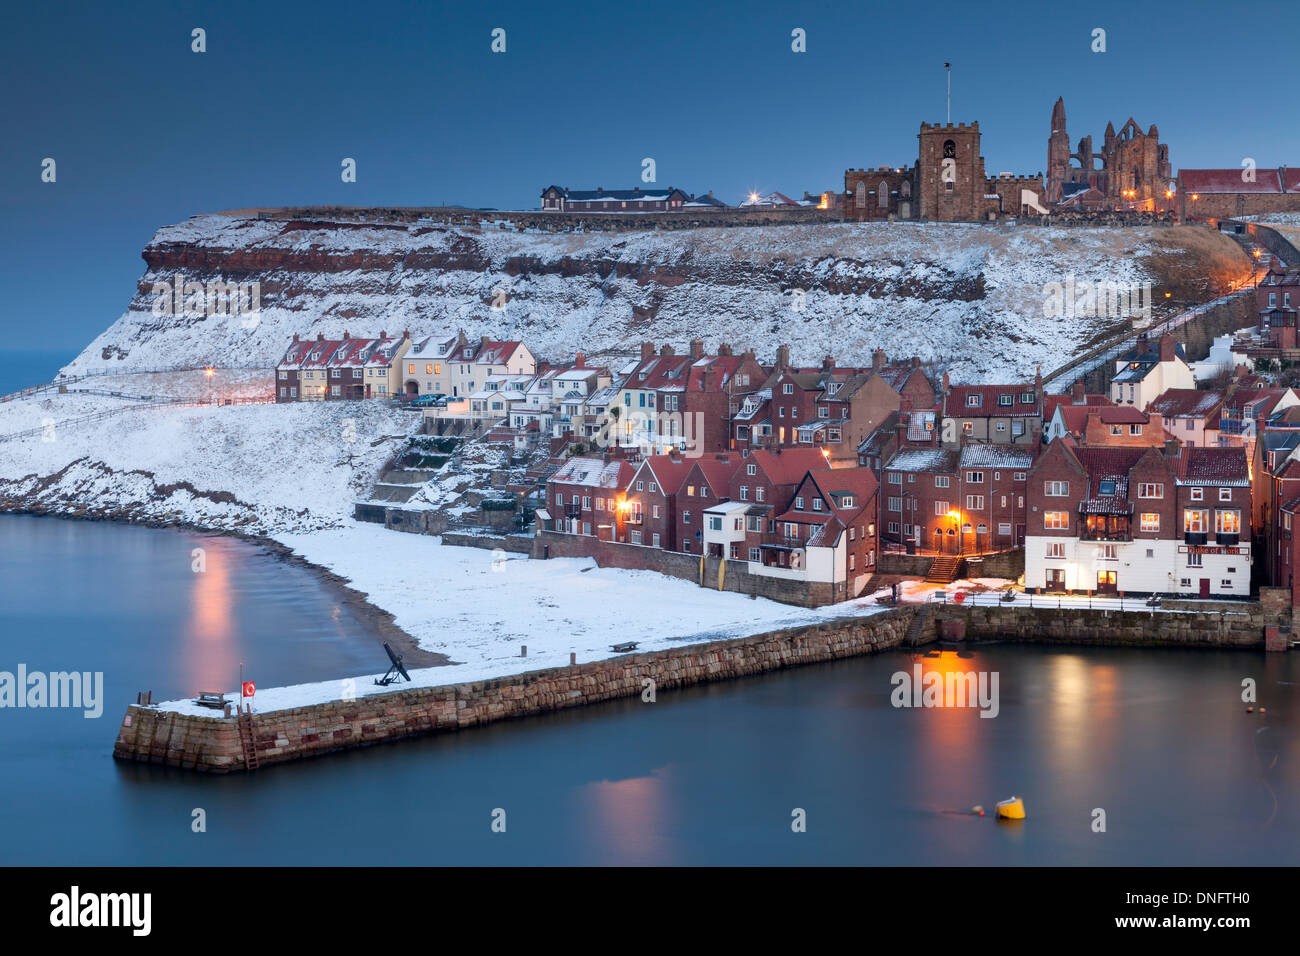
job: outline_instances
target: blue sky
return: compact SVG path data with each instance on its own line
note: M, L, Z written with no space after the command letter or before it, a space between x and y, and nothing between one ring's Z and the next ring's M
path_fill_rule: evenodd
M764 0L742 3L307 3L181 1L172 3L26 4L8 11L0 40L6 142L0 154L0 252L6 291L0 317L8 348L80 347L122 312L144 267L139 253L157 227L208 210L283 204L426 205L448 202L499 208L533 208L545 184L610 187L637 183L644 156L656 160L658 182L735 201L751 189L801 192L842 187L844 168L912 162L919 123L944 119L944 60L953 62L952 121L980 120L988 172L1043 170L1051 106L1063 94L1072 142L1091 132L1098 144L1107 121L1158 124L1176 167L1237 166L1248 156L1262 167L1300 163L1300 130L1283 88L1267 86L1263 72L1237 73L1225 57L1245 52L1281 70L1294 61L1294 41L1279 26L1294 20L1290 5L1200 3L1059 5L1028 3L835 4ZM192 28L207 30L207 53L190 52ZM357 160L357 183L340 182L342 158ZM39 181L44 157L57 161L57 183ZM807 53L791 52L791 30L806 30ZM506 29L506 53L491 52L491 30ZM1106 53L1091 52L1092 30L1106 29Z

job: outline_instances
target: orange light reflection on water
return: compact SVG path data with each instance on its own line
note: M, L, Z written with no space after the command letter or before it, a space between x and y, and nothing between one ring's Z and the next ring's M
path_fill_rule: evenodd
M601 843L609 861L624 864L666 864L671 862L667 847L658 843L655 834L666 811L665 797L668 784L660 777L666 768L658 768L649 775L614 781L606 780L593 782L586 787L596 832L602 833Z
M196 693L200 690L231 690L238 680L238 649L234 626L232 585L226 555L219 547L211 547L204 543L205 570L193 572L194 581L190 591L191 609L188 625L181 641L191 691Z

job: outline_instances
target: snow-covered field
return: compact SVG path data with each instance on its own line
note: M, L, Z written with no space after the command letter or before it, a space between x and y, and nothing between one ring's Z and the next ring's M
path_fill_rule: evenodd
M880 613L884 608L868 597L816 609L803 609L730 592L719 592L655 572L597 568L591 559L534 560L501 552L442 545L437 537L394 533L375 526L354 523L347 527L305 534L276 534L276 539L305 559L348 579L351 586L394 615L396 624L415 638L423 649L449 655L452 665L411 670L412 687L455 684L569 664L571 651L580 663L612 657L611 644L637 640L642 651L737 637L839 617ZM371 675L359 675L349 684L339 680L258 691L254 709L262 712L339 699L346 693L382 693ZM212 712L184 700L162 704L162 708L212 717Z
M39 427L41 434L0 442L0 496L57 511L106 505L135 519L178 519L204 527L259 533L332 527L350 519L354 500L365 496L384 461L418 425L418 417L377 402L267 404L190 407L154 407L128 400L97 395L51 394L0 404L0 436Z
M522 337L537 354L553 360L634 348L637 341L669 342L680 348L699 335L709 349L725 341L770 359L779 344L790 343L794 362L813 365L830 353L846 364L865 363L878 345L898 359L913 356L945 365L958 381L1018 380L1036 365L1055 368L1115 323L1114 318L1050 319L1044 316L1045 285L1074 279L1139 284L1153 279L1149 257L1180 252L1178 229L1055 228L905 223L786 225L655 232L546 233L422 224L377 226L289 223L209 214L158 230L146 254L159 263L197 247L207 261L228 260L262 283L261 310L255 322L228 316L174 319L153 316L153 291L137 294L126 312L66 368L70 375L107 367L143 369L204 365L271 367L294 335L395 332L408 328L417 336L463 327L469 336ZM178 269L162 265L145 273L142 288L176 281ZM194 273L185 280L207 282L223 275ZM249 260L268 264L261 273L246 272ZM504 308L492 309L498 290L505 292ZM1204 266L1190 257L1192 273Z

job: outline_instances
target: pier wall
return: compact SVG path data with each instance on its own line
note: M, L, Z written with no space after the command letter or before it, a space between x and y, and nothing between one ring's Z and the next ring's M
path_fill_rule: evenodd
M860 618L846 618L742 638L641 653L484 681L404 690L255 715L257 757L263 765L418 735L460 729L508 718L525 716L642 694L646 679L654 680L655 692L886 650L902 644L917 607L907 606ZM128 707L113 750L116 758L208 772L242 770L244 764L236 719L180 714L135 705ZM922 632L922 640L934 637L933 621Z
M425 688L396 689L386 693L255 715L257 756L260 764L274 764L335 751L640 695L653 680L656 692L893 649L908 643L908 629L923 607L927 610L916 637L919 644L932 643L940 634L947 640L988 640L1063 644L1192 648L1265 649L1265 632L1278 633L1277 616L1259 603L1242 602L1208 609L1147 611L1003 606L905 605L866 617L838 619L741 638L640 653L495 679ZM152 706L129 706L116 738L115 758L214 773L244 769L244 763L236 719L171 713Z

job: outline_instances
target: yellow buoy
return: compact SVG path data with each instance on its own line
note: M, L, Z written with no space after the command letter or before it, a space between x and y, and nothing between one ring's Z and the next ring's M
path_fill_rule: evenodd
M1024 804L1021 798L1014 796L1008 799L997 802L996 806L997 816L1004 819L1014 819L1016 820L1025 819L1026 815Z

